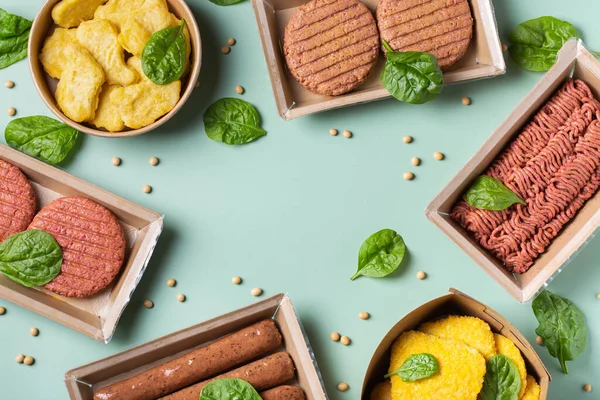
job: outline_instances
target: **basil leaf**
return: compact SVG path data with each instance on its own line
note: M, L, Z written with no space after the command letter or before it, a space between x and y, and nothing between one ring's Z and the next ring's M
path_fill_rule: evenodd
M558 358L563 373L568 374L568 369L565 361L574 361L585 349L587 338L587 329L583 314L576 305L567 299L552 293L548 290L544 290L533 300L532 307L534 313L539 323L536 333L544 339L545 346L552 357Z
M208 0L211 2L217 5L222 6L228 6L236 4L241 2L245 0Z
M78 137L79 132L65 124L51 118L44 116L31 116L12 120L6 127L5 132L5 139L8 145L50 164L57 164L63 161L75 144Z
M394 231L389 229L384 229L375 233L365 240L359 251L358 270L350 279L353 280L362 275L365 276L378 278L387 276L396 270L402 262L406 251L405 244L402 237Z
M27 57L27 46L32 22L24 18L11 14L0 8L0 69L6 68L14 63Z
M0 243L0 272L8 278L15 282L27 287L41 286L46 284L52 280L60 273L62 262L62 250L54 238L49 234L40 230L30 230L9 236L6 240Z
M228 378L221 378L213 381L206 385L201 391L199 400L262 400L260 396L250 383L240 379Z
M206 111L204 115L204 125L206 134L210 139L231 145L246 144L266 135L266 131L261 128L259 115L255 107L251 104L245 101L234 98L223 98L212 104Z
M511 34L509 39L512 44L509 49L510 56L516 63L527 70L536 71L546 71L550 69L556 61L558 52L567 41L572 38L580 38L580 34L574 26L569 23L550 16L546 16L530 20L524 22L515 28Z
M475 208L496 211L505 209L516 203L526 205L527 203L520 198L503 184L503 183L496 179L486 175L481 175L467 191L465 195L465 199L468 204Z
M498 354L489 359L486 364L486 372L482 389L477 400L518 400L518 395L521 388L521 381L518 369L513 361L504 355Z
M414 382L414 381L430 377L434 375L438 372L439 368L438 362L433 355L426 353L422 353L418 354L414 354L408 357L403 363L399 369L384 376L384 379L396 374L405 382Z
M185 22L183 19L179 25L167 28L154 33L144 47L141 58L143 72L154 83L160 85L165 85L173 82L179 79L184 73L186 64L186 41L184 33Z
M387 59L385 66L380 78L382 83L389 93L398 100L412 104L422 104L434 99L441 93L443 86L443 75L436 58L431 53L415 52L394 52L386 41L382 42L387 51L386 55Z

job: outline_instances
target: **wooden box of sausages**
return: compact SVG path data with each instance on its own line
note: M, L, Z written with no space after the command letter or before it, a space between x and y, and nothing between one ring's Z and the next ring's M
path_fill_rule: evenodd
M6 146L0 144L0 160L24 177L32 189L37 216L48 206L57 202L80 198L109 214L115 228L123 232L118 235L123 247L119 266L111 280L105 280L105 287L85 297L67 297L47 289L48 285L32 288L20 285L0 274L0 297L64 325L99 341L109 343L119 320L147 266L163 228L163 217L155 212L130 202L60 170ZM55 224L55 232L81 248L81 254L66 253L64 249L61 273L65 272L65 262L77 256L77 264L82 265L86 259L89 273L84 280L75 275L69 276L78 283L93 282L97 271L105 272L102 259L92 253L97 250L103 252L112 250L101 244L91 244L89 239L97 234L106 238L108 234L95 232L92 225L85 227L77 226L73 216L68 213L54 214L54 220L71 221L70 226ZM90 221L97 209L82 208ZM69 273L77 267L70 265Z
M327 396L321 376L306 334L288 296L281 293L265 300L155 340L112 356L66 372L65 381L71 400L106 400L115 398L179 400L183 399L198 400L202 388L211 381L220 378L234 378L246 380L256 389L264 400L327 400Z
M278 113L285 121L299 117L333 109L392 97L379 80L385 63L385 58L380 51L368 76L360 85L353 90L341 95L331 96L311 92L298 83L288 68L284 52L284 33L288 23L297 10L310 0L252 0ZM452 84L493 77L504 74L506 67L502 52L492 0L467 0L472 16L472 37L464 54L457 63L444 70L444 80L446 84ZM404 1L421 17L440 16L444 18L451 14L451 10L446 10L446 1L435 0L430 2ZM349 13L346 19L343 14L348 8L342 5L343 10L339 12L335 10L327 15L332 19L342 15L342 20L331 23L330 43L336 44L343 30L346 37L356 32L352 26L346 27L339 26L338 22L347 22L352 17ZM415 26L414 16L406 15L411 24L407 26L408 31L420 31L426 28L431 28L415 45L439 36L441 25L430 18L422 22L422 26ZM321 61L327 57L331 58L332 62L311 72L315 76L329 64L332 70L339 69L339 58L330 54L312 57ZM381 0L360 0L375 17L377 7ZM451 30L455 28L448 23L448 44L456 43L456 39L452 39ZM346 44L339 44L340 58L350 47ZM319 47L320 43L306 45L312 48ZM321 37L326 38L322 33L313 37ZM332 79L330 74L325 79ZM425 8L420 10L416 6Z
M558 55L558 61L433 201L427 206L426 213L427 217L516 299L521 302L529 301L564 268L594 236L600 223L600 153L596 150L600 143L600 62L578 41L573 39L565 44ZM463 201L463 195L478 177L485 174L499 180L522 199L525 204L515 204L502 211L490 211L472 208Z
M535 386L535 391L539 393L539 400L547 400L551 377L535 350L523 335L509 322L495 311L473 298L451 287L450 293L427 302L409 313L390 329L378 346L371 359L364 378L360 400L372 400L391 399L389 382L385 382L384 376L387 374L390 363L392 348L397 339L402 333L421 328L422 324L433 321L438 321L449 316L474 317L478 318L488 325L494 335L502 335L516 346L524 362L523 375L528 375L532 379L528 385ZM462 379L457 380L459 385L464 384ZM381 388L385 389L389 393L383 394ZM452 381L451 377L446 381Z

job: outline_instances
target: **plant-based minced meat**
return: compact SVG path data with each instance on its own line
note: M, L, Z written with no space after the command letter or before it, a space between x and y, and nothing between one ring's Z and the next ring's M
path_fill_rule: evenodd
M0 160L0 243L11 235L24 231L31 222L35 214L36 208L36 197L33 191L31 184L21 171L16 166Z
M336 96L349 92L364 82L372 71L379 53L379 36L376 23L369 9L357 0L312 0L299 8L286 26L284 38L284 52L289 70L302 86L315 93L332 96Z
M466 52L473 35L473 18L468 0L380 0L377 9L377 20L381 38L387 42L394 51L415 51L432 53L437 59L439 65L442 70L450 68L462 58Z
M123 263L126 244L124 233L115 216L104 207L86 198L80 197L63 197L52 202L43 208L35 217L28 229L38 229L46 231L54 237L63 250L63 262L60 274L44 287L48 290L67 297L89 297L109 285L119 272Z

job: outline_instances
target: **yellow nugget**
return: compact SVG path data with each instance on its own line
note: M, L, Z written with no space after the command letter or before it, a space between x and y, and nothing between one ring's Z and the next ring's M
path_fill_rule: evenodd
M121 116L126 126L135 129L141 128L151 124L174 108L180 99L181 81L176 81L166 85L156 85L143 74L140 59L136 57L131 57L127 62L128 65L138 72L141 78L139 83L129 86L116 89L111 96L111 100L119 104L121 111Z
M413 354L424 353L432 354L438 362L439 370L436 374L430 377L412 382L405 382L396 374L391 376L391 392L393 400L476 400L478 395L482 388L486 369L485 359L478 351L456 340L443 338L416 331L403 332L392 345L389 373L398 370L406 359Z
M120 103L114 100L112 95L115 90L119 88L119 86L113 85L109 86L105 85L100 95L98 107L95 114L95 118L90 121L90 123L99 128L104 128L110 132L117 132L122 131L125 127L121 114L121 110Z
M109 85L117 85L126 86L137 82L139 78L137 73L126 65L124 59L124 52L119 43L117 38L118 34L117 30L113 24L107 20L98 19L82 23L77 30L77 39L90 53L103 68L106 75L106 80Z
M70 28L79 26L82 22L87 21L92 19L97 8L103 4L106 0L63 0L56 4L52 10L52 18L56 24L64 28Z
M52 36L47 38L40 54L40 60L46 72L53 78L60 79L63 70L67 68L72 58L77 58L78 54L88 53L79 45L76 36L76 29L70 29L56 28Z
M521 398L525 392L527 385L527 372L524 360L519 350L513 342L509 339L499 334L494 334L495 343L498 353L503 355L507 357L512 360L515 364L519 372L521 379L521 389L519 393L519 398Z
M168 11L168 6L165 0L145 0L142 6L128 19L123 23L119 37L119 42L123 48L133 55L137 56L141 55L145 45L148 41L153 33L166 28L173 24L172 14Z
M76 122L81 122L94 119L99 100L99 96L105 79L105 75L100 65L88 54L89 58L87 61L74 63L69 67L63 71L62 76L57 86L55 96L58 105L67 117Z
M135 12L137 12L142 6L145 0L109 0L106 4L97 8L94 15L95 19L105 19L111 21L117 28L120 32L126 21L131 19Z
M527 375L527 388L525 392L522 397L519 398L522 400L539 400L540 398L540 387L533 377L529 375Z
M479 351L487 360L496 354L496 347L494 337L488 324L479 318L467 316L450 316L446 318L438 321L425 323L419 327L420 331L443 338L448 338L458 340L471 347Z
M391 389L391 383L388 379L386 381L378 383L371 392L370 396L370 400L392 400Z

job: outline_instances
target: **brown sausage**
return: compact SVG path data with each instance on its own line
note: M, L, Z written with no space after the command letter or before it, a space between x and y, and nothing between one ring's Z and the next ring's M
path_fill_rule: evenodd
M94 400L153 400L236 367L266 353L274 350L281 345L282 339L281 335L273 320L264 320L216 341L204 347L199 348L173 360L152 368L135 376L98 390L94 395Z
M294 367L290 356L285 352L279 352L252 363L229 372L212 379L201 382L162 398L162 400L198 400L201 390L210 382L216 379L225 378L235 378L244 380L250 383L257 391L261 391L272 388L293 379L294 375Z
M300 387L296 386L287 385L283 385L260 393L262 400L306 400L305 395L303 391Z

